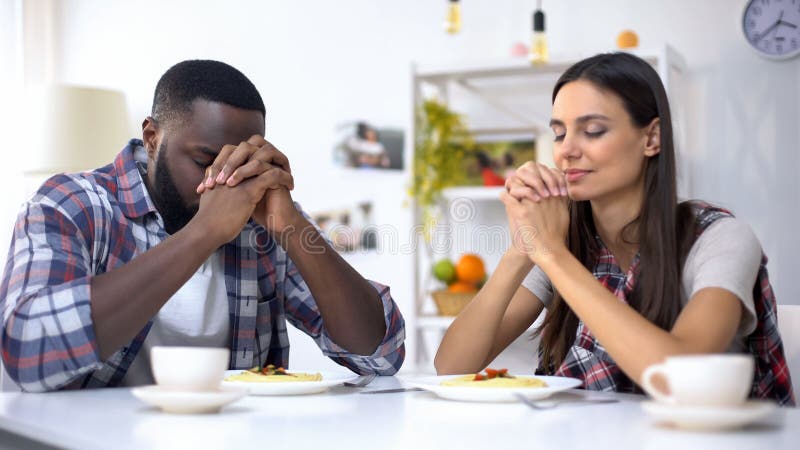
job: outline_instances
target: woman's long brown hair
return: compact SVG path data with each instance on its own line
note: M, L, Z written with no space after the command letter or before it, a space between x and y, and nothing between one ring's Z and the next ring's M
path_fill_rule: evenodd
M694 217L689 203L677 203L675 157L670 110L665 89L656 71L644 60L626 53L611 53L597 55L581 61L570 67L557 81L552 96L553 102L561 88L569 82L585 80L602 90L616 94L622 101L635 126L646 127L656 118L660 119L660 152L646 161L644 181L644 194L639 216L623 228L621 239L632 235L639 246L639 270L633 293L627 300L632 307L651 322L668 331L672 327L680 310L681 273L686 256L694 240ZM554 373L564 360L575 339L579 319L556 290L542 326L536 331L542 336L540 366L547 373ZM590 201L570 201L570 223L567 239L568 250L588 269L592 270L600 249L598 245Z

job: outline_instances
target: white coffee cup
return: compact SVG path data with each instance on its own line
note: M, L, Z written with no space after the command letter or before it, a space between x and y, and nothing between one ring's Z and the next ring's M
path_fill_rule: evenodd
M646 368L642 376L642 387L650 395L658 401L677 405L719 407L738 406L745 402L751 389L754 367L753 356L742 354L714 354L712 355L692 355L667 357L664 363L652 365ZM653 378L658 375L662 376L669 388L669 394L660 390L653 384Z
M209 391L218 389L229 364L229 350L225 348L195 347L178 347L156 346L151 349L151 367L155 381L160 386L171 390L192 391Z

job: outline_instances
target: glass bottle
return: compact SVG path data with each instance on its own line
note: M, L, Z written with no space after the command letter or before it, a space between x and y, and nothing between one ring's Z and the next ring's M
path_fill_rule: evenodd
M459 32L461 28L461 15L460 4L459 0L449 0L449 4L446 19L444 26L445 30L450 34L454 34Z
M529 51L529 59L532 64L543 64L549 62L549 55L547 42L545 32L545 17L543 12L541 9L537 9L533 15L533 30L531 44Z

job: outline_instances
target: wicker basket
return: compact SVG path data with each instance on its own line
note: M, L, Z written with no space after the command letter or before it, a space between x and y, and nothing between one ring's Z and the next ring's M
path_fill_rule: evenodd
M450 292L446 290L439 290L431 292L431 294L437 307L439 315L448 316L457 316L463 309L475 296L477 292L469 292L465 293L459 292Z

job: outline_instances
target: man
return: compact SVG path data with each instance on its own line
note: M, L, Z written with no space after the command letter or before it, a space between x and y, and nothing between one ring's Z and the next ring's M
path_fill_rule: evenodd
M230 347L230 368L241 369L270 364L288 367L287 320L314 338L326 356L358 373L394 374L404 359L404 321L386 286L366 281L334 252L289 194L294 184L288 159L264 139L265 107L255 86L235 68L216 61L184 61L167 70L156 87L151 117L144 119L141 140L131 140L111 165L86 173L54 176L23 207L18 219L0 293L3 309L2 358L9 375L24 391L46 391L82 387L152 384L148 351L155 345Z

